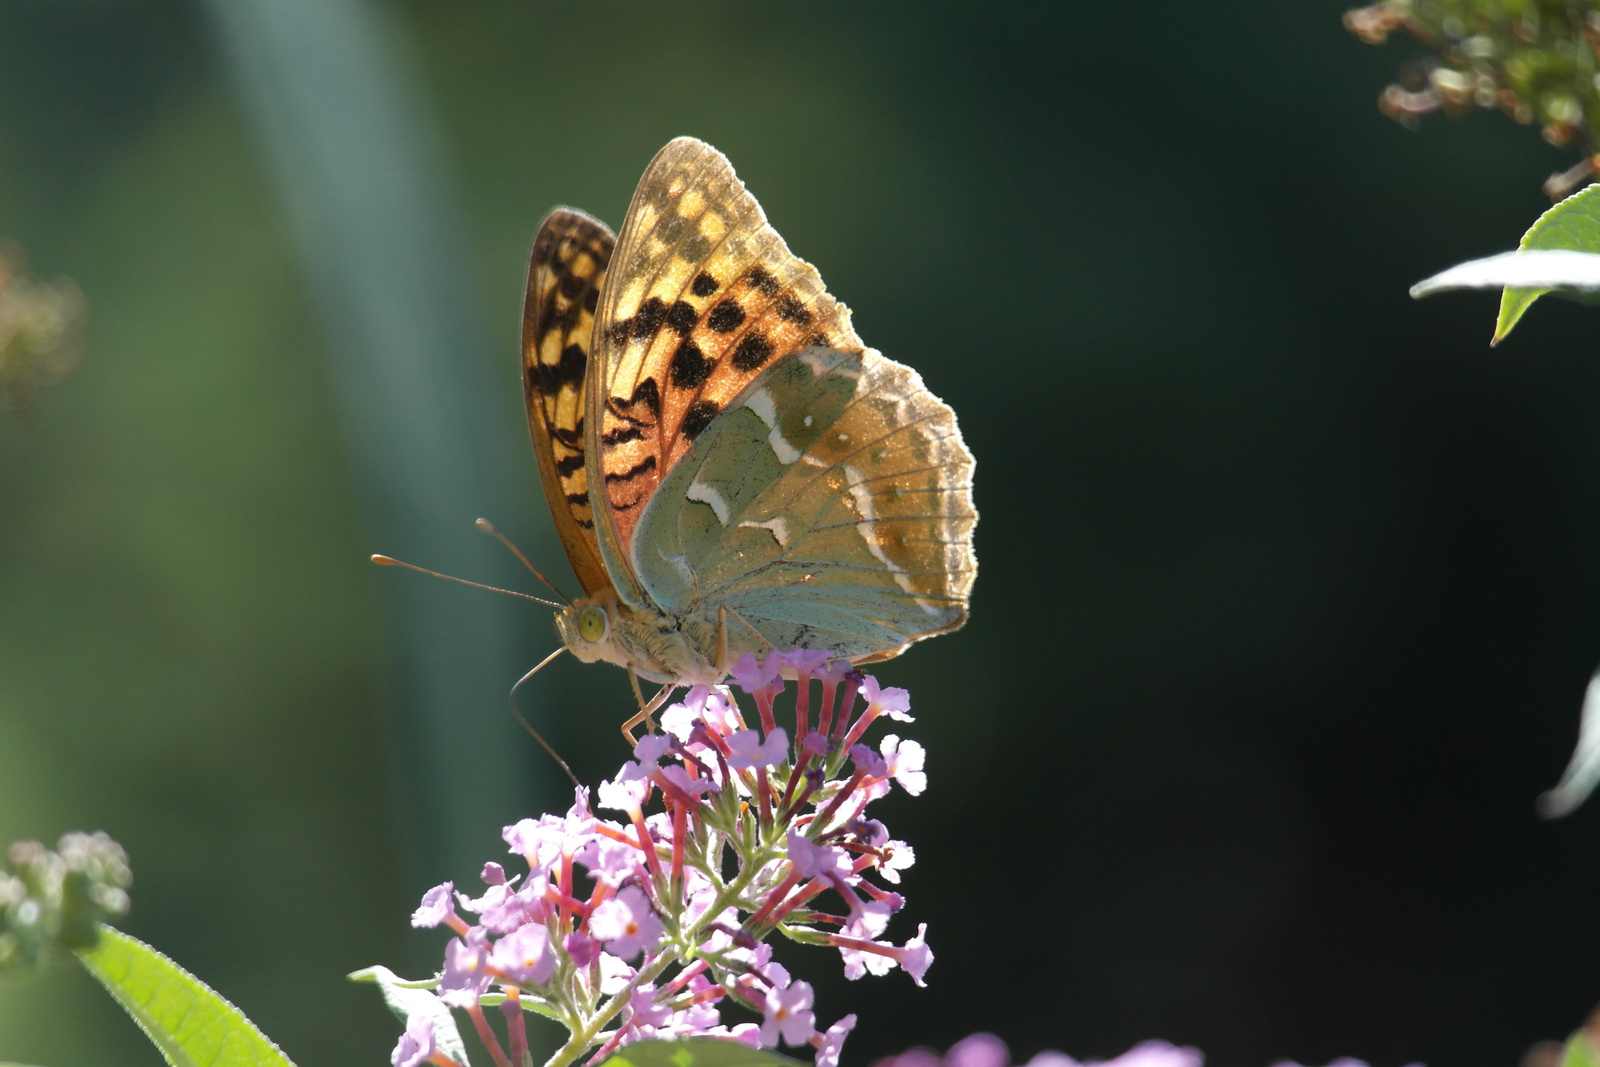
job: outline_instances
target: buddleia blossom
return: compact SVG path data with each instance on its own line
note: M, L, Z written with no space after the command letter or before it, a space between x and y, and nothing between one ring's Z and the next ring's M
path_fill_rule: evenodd
M18 842L9 847L4 868L0 870L0 970L37 964L54 950L70 950L89 947L95 943L98 923L125 915L130 902L126 889L132 879L124 850L104 832L92 834L70 833L62 837L54 851L35 841Z
M755 1047L805 1049L820 1067L835 1067L854 1015L823 1025L817 1018L811 985L772 960L771 936L831 949L848 978L902 969L920 986L933 960L924 924L899 944L885 934L905 899L892 889L915 858L866 808L895 789L918 795L927 785L922 746L893 734L872 745L866 732L881 716L910 723L910 696L814 652L744 656L732 673L745 704L729 688L698 686L659 714L660 732L644 735L618 773L592 792L580 787L567 813L520 820L503 831L509 850L527 869L517 874L492 861L482 869L483 892L474 897L447 883L427 892L412 918L413 926L447 928L453 933L432 990L440 1002L467 1015L500 1067L520 1062L525 1049L524 1010L556 1018L571 1031L550 1067L585 1058L595 1063L626 1043L646 1038L719 1037ZM393 1055L394 1067L453 1063L433 1042L434 1024L414 1017ZM483 1009L497 1003L507 1018L505 1044Z

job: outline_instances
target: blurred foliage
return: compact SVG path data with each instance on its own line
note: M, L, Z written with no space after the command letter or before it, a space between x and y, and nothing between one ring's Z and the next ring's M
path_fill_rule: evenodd
M79 359L78 333L86 310L82 291L70 279L62 278L52 283L35 280L26 271L26 261L19 246L0 243L0 407L21 408L30 401L36 388L54 384L75 370Z
M125 851L105 833L71 833L64 835L54 851L35 841L21 841L9 846L5 868L0 871L0 969L35 965L52 954L91 947L97 940L99 923L120 917L128 911L131 876Z
M1575 168L1548 180L1545 190L1556 199L1595 174L1594 155L1600 143L1600 12L1594 0L1384 0L1345 13L1345 26L1369 43L1383 43L1391 32L1404 30L1434 53L1431 58L1406 65L1399 82L1389 85L1380 96L1380 110L1404 125L1414 128L1422 115L1441 109L1457 116L1473 108L1499 109L1524 125L1537 122L1550 145L1577 147L1586 157Z

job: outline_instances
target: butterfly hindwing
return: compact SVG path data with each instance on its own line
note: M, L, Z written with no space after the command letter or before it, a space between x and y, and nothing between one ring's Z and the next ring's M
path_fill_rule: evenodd
M609 505L597 519L601 554L625 598L637 601L642 593L633 576L631 545L645 507L695 443L755 377L781 359L812 346L859 352L863 345L851 327L848 309L827 294L817 270L791 253L721 152L691 137L670 142L649 165L630 206L597 311L594 368L599 376L588 399L591 486L603 487L593 498Z
M558 207L543 220L533 243L525 300L522 333L524 391L535 452L546 496L568 557L587 596L611 586L597 546L586 459L585 400L595 313L616 240L606 225L582 212Z
M811 347L775 362L751 382L670 472L640 520L633 558L649 597L670 613L712 603L730 610L742 622L728 630L730 642L740 649L761 652L764 646L819 649L856 661L895 655L912 641L961 626L976 567L970 540L977 516L970 495L972 459L961 439L952 411L927 390L916 372L871 350L852 352Z

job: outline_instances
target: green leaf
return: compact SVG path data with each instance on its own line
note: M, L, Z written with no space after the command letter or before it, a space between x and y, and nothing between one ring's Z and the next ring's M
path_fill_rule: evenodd
M100 981L146 1033L172 1067L294 1067L290 1060L243 1015L238 1009L160 952L110 927L102 924L97 945L77 951L78 958L94 977Z
M1563 1050L1559 1067L1600 1067L1600 1055L1586 1030L1578 1030L1571 1035Z
M437 981L416 982L403 980L385 967L374 966L353 973L348 976L351 981L376 983L387 1006L405 1023L413 1014L424 1014L433 1019L435 1047L462 1065L468 1065L467 1051L450 1010L432 991Z
M604 1061L601 1067L794 1067L802 1062L767 1051L753 1049L737 1041L711 1038L694 1038L674 1041L657 1040L643 1041L627 1045Z
M1557 250L1600 254L1600 186L1591 185L1551 207L1531 226L1519 244L1519 250ZM1503 291L1494 337L1491 343L1497 343L1508 334L1529 306L1544 293L1562 287L1516 287L1508 285Z

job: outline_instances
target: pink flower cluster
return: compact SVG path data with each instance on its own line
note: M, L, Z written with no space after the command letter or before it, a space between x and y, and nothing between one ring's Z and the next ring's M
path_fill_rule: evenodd
M854 1015L818 1030L811 986L771 959L770 934L838 949L848 978L903 968L919 986L932 960L923 926L902 945L881 938L904 897L866 878L869 871L893 885L914 859L913 851L864 811L896 784L914 796L926 787L922 746L891 734L871 749L861 739L878 717L910 722L908 695L814 652L744 656L732 676L756 707L753 724L727 688L699 686L659 714L661 732L646 734L615 778L598 786L593 807L585 788L565 815L523 820L503 831L509 850L527 862L527 874L512 876L498 863L485 864L483 895L470 898L447 883L428 891L412 925L454 930L434 992L444 1006L465 1011L499 1067L522 1063L527 1049L524 1010L563 1022L571 1037L548 1063L557 1067L588 1054L595 1063L625 1043L645 1038L720 1036L756 1047L811 1046L818 1067L835 1067ZM393 1058L395 1067L454 1063L435 1040L440 1013L414 1011ZM497 1002L507 1019L509 1056L482 1010ZM786 675L798 683L787 714L794 733L777 723ZM719 1009L732 1002L760 1020L725 1024ZM615 821L595 815L593 808L621 813Z

